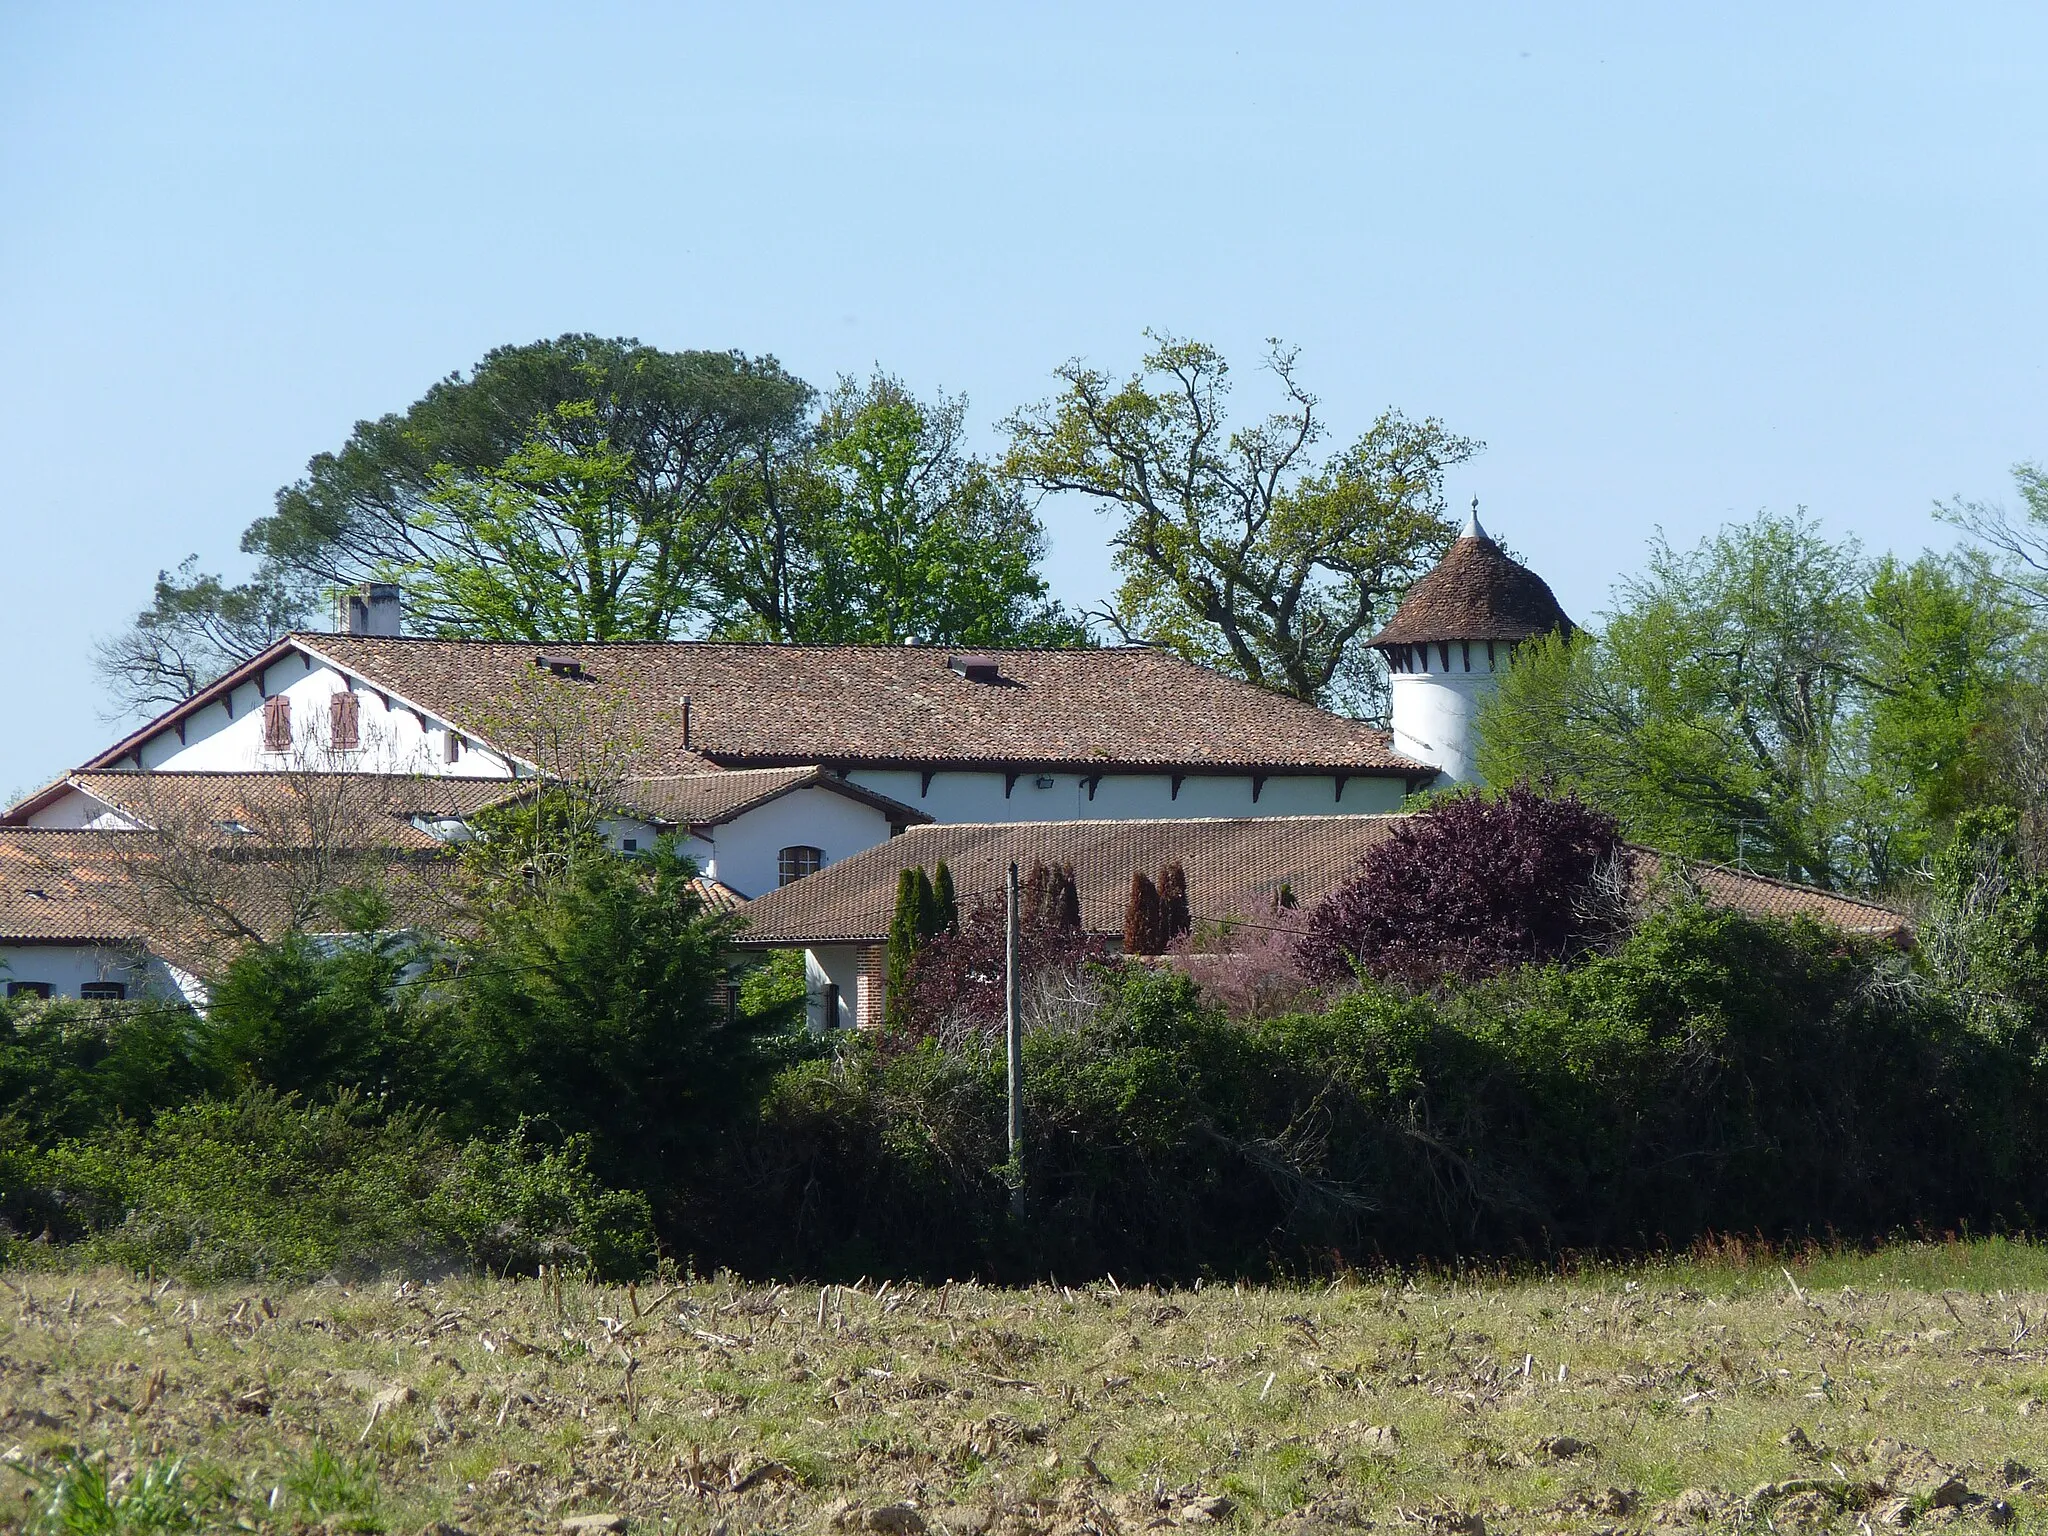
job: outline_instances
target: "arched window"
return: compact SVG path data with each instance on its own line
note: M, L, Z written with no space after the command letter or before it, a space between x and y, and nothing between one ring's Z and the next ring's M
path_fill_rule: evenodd
M816 873L825 866L822 849L807 845L794 845L780 849L778 857L779 885L786 885L805 876Z

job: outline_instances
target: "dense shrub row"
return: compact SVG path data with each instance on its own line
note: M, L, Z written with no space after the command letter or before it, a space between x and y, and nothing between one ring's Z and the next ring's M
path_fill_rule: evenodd
M958 1027L816 1041L801 1033L802 970L782 958L749 977L736 1010L713 999L728 928L691 896L682 861L581 855L554 881L483 882L469 908L474 939L413 976L418 957L372 935L339 949L286 941L238 961L205 1019L174 1009L14 1004L0 1019L0 1216L22 1258L49 1242L126 1263L210 1278L556 1262L629 1275L655 1254L781 1276L1261 1273L1412 1259L1652 1249L1713 1231L1862 1239L1917 1226L2031 1227L2048 1207L2048 889L2018 866L2007 822L1968 823L1940 866L1919 954L1853 945L1831 930L1752 921L1669 892L1623 932L1572 924L1547 959L1517 965L1497 946L1482 977L1419 983L1395 971L1342 983L1201 987L1214 953L1118 963L1073 943L1038 954L1059 980L1029 992L1024 1216L1011 1213L1002 1051L971 1007ZM971 915L949 932L962 967L980 977L991 941ZM1353 895L1302 924L1370 910ZM1586 846L1577 879L1597 880L1605 855Z
M848 1050L783 1073L691 1212L689 1242L727 1263L764 1273L1194 1275L1473 1255L1654 1248L1712 1231L1877 1236L1912 1225L2025 1225L2048 1206L2048 1083L2024 1041L1978 1030L1891 957L1855 952L1833 934L1680 904L1649 919L1625 944L1574 967L1528 968L1442 995L1364 985L1322 1012L1238 1022L1223 1016L1177 971L1133 967L1109 978L1100 1011L1073 1026L1027 1036L1028 1204L1021 1224L1006 1216L1003 1063L996 1049Z

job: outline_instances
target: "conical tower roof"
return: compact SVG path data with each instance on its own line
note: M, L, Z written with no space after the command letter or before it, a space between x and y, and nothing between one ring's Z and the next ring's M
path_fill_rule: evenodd
M1463 531L1440 563L1414 584L1389 624L1368 643L1379 648L1472 640L1519 641L1557 630L1569 635L1575 628L1542 578L1507 556L1478 523L1476 506Z

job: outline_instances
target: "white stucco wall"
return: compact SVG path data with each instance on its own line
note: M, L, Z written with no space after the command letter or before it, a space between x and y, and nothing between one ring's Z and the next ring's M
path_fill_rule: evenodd
M27 825L38 828L72 830L106 830L127 831L138 830L137 823L96 797L72 789L28 818Z
M808 1027L815 1033L834 1028L853 1028L858 1024L859 946L837 945L806 950L806 1014ZM828 1020L824 1012L825 986L837 984L839 991L837 1016Z
M1478 712L1499 686L1494 661L1478 643L1470 647L1470 670L1465 670L1465 649L1455 642L1450 648L1452 670L1442 670L1440 650L1426 647L1429 671L1392 672L1390 711L1394 751L1436 765L1448 779L1463 785L1482 782L1476 764ZM1501 670L1509 663L1504 650L1497 659Z
M927 792L921 771L853 769L849 780L948 822L1056 821L1061 820L1276 816L1384 813L1399 808L1407 789L1400 777L1348 777L1339 800L1336 779L1329 775L1274 775L1265 777L1255 802L1250 776L1186 775L1176 797L1170 775L1105 773L1090 798L1082 774L1020 774L1006 798L1004 773L935 771ZM1038 788L1039 777L1051 778L1051 787Z
M357 683L360 747L351 751L335 751L330 740L330 698L352 685L346 675L301 653L292 653L270 666L261 677L237 686L229 700L211 703L184 721L182 742L177 727L165 727L138 748L143 768L158 771L352 770L381 773L457 774L470 777L511 777L514 771L509 762L467 740L456 762L446 761L447 723L418 713L392 698ZM264 697L282 693L292 699L294 749L279 754L264 750Z
M5 995L7 981L51 983L54 997L77 998L85 982L114 981L126 983L128 1000L150 997L185 1000L203 1006L205 994L194 980L156 958L115 946L47 944L0 944L0 997Z
M822 849L827 867L883 842L891 835L888 818L880 809L823 788L804 788L787 794L709 831L717 879L749 897L758 896L779 886L779 851L786 846L805 845Z

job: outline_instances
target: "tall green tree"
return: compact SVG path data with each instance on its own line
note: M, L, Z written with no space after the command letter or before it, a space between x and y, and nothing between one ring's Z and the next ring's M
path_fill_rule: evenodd
M1855 540L1830 541L1804 513L1734 524L1688 551L1655 541L1645 574L1624 584L1603 631L1527 646L1480 719L1479 769L1494 784L1528 781L1577 792L1618 819L1630 837L1677 854L1733 862L1832 887L1887 888L1927 855L1981 778L1981 748L1999 700L2023 669L2029 629L2009 598L1965 560L1867 561Z
M1319 401L1297 377L1296 353L1275 343L1266 361L1284 398L1265 420L1233 427L1229 418L1230 370L1221 352L1203 343L1147 332L1152 345L1139 370L1121 383L1077 361L1057 370L1063 387L1055 397L1009 417L1008 474L1041 492L1082 494L1117 520L1112 542L1122 584L1104 618L1128 638L1142 638L1305 701L1376 710L1385 692L1377 659L1364 644L1410 582L1441 554L1456 530L1443 511L1443 472L1479 451L1480 443L1453 434L1434 418L1414 421L1390 409L1349 447L1325 456Z
M806 434L761 438L721 484L730 515L719 559L726 610L719 634L809 644L1071 645L1085 641L1085 625L1049 599L1040 566L1045 553L1045 533L1018 488L965 449L965 399L941 395L921 402L895 377L880 373L865 382L842 380Z
M668 639L701 627L711 606L729 506L712 488L754 444L785 439L805 421L815 393L771 358L716 351L663 351L632 340L570 335L492 350L472 370L442 379L406 410L359 423L339 450L320 453L241 539L257 573L244 586L229 586L191 566L160 579L152 605L132 628L102 646L100 668L123 707L175 703L292 627L325 621L319 610L331 590L367 579L396 581L406 589L409 625L421 633L535 640ZM547 592L549 571L567 593Z

